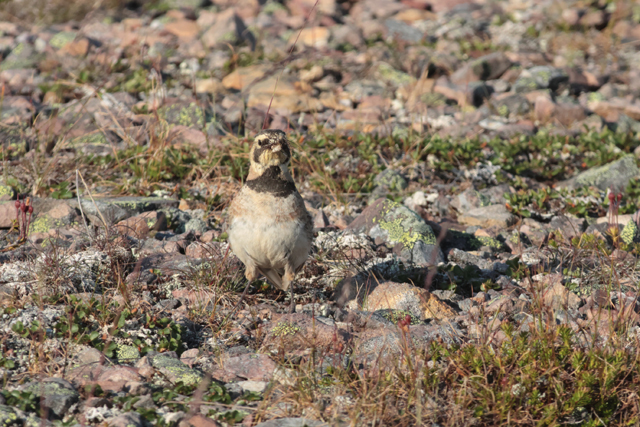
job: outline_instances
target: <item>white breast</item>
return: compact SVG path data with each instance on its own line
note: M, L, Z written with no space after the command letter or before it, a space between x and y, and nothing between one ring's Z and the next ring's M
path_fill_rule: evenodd
M306 218L306 211L300 211L301 202L299 194L295 193L285 198L277 198L265 193L257 193L243 188L234 203L233 215L228 233L230 244L234 252L245 264L253 262L259 267L278 269L283 269L288 259L294 269L302 265L308 256L311 245L310 237L305 229Z

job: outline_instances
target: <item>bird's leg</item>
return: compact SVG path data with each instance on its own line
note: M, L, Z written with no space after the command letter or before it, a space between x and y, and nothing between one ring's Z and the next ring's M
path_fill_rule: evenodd
M289 314L293 314L295 311L295 304L293 287L291 284L290 289L290 299Z
M293 287L293 283L295 276L294 270L291 265L287 263L285 267L285 273L283 277L283 286L285 290L288 288L290 289L290 301L289 314L295 313L295 304Z

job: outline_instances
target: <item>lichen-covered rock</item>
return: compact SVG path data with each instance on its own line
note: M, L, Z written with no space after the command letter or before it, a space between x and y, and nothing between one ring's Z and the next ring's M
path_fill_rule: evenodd
M548 88L554 91L557 90L560 85L569 81L569 77L566 72L560 69L549 66L536 66L522 72L519 78L515 83L513 88L514 92L519 93L530 92L539 89L544 89Z
M457 314L452 308L424 289L406 283L384 282L370 289L361 289L356 298L347 303L347 307L351 309L357 309L367 311L374 311L387 309L407 311L411 315L420 319L441 319L453 317Z
M178 125L200 129L204 129L206 123L203 109L192 101L191 103L177 103L159 108L158 113L159 117L165 120L172 125Z
M43 58L45 56L37 52L31 44L25 43L19 43L9 54L9 55L5 57L0 65L0 71L16 69L34 68Z
M39 397L41 407L49 411L49 416L60 419L65 415L67 411L74 403L78 402L80 396L71 383L61 378L45 378L44 380L31 382L22 386L22 390L30 392Z
M436 264L445 260L442 252L437 245L436 237L431 228L418 214L404 206L386 199L379 199L368 207L347 227L347 231L355 233L364 233L393 249L394 253L411 262L425 265Z
M618 160L603 166L589 169L566 181L561 182L557 184L557 188L564 188L575 189L583 187L592 186L604 191L612 187L616 190L623 190L632 178L637 178L640 174L640 170L633 155L627 155Z
M65 202L60 201L56 201L50 209L44 212L43 213L39 203L34 204L34 215L29 228L30 233L48 233L50 230L62 228L68 226L79 226L81 221L78 211Z
M9 186L2 184L0 184L0 201L9 200L13 199L14 192L13 188Z
M307 314L299 313L279 317L272 320L272 325L262 346L269 349L283 349L286 351L299 351L311 347L328 350L335 350L339 347L344 348L350 339L350 335L345 331L341 329L336 329L334 324L330 324L331 322L326 321L320 316L313 317Z
M189 367L179 359L165 354L154 354L156 355L147 356L148 360L152 367L156 369L164 375L173 384L180 382L186 385L197 385L203 377L203 374L197 370Z
M623 229L620 236L624 243L629 244L636 242L640 242L640 229L637 224L635 220L631 220L626 223Z

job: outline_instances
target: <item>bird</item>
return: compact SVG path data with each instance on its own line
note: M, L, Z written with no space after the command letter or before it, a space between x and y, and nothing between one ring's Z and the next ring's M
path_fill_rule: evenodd
M289 170L291 158L291 148L284 131L269 129L262 131L255 136L249 155L250 166L248 176L240 190L231 201L228 212L228 242L232 251L245 266L245 277L248 282L238 303L232 314L242 302L251 283L262 274L272 285L283 291L290 290L290 303L289 312L293 313L295 309L292 283L309 256L312 247L313 235L313 221L297 188Z

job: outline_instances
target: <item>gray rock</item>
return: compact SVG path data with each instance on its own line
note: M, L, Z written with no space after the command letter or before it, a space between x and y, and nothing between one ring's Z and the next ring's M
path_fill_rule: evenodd
M590 186L594 186L601 190L606 190L612 187L618 190L623 190L632 178L638 177L640 173L633 155L628 155L618 160L603 166L589 169L568 180L558 183L556 187L561 188L577 189L581 187Z
M16 409L6 405L2 404L0 406L0 425L4 427L18 426L22 427L23 423L23 419L19 415Z
M0 71L15 69L35 68L44 57L44 56L36 51L33 46L27 43L19 43L3 61L0 65Z
M374 179L374 182L376 185L384 187L392 191L399 191L403 190L407 188L408 184L406 180L402 174L398 171L393 169L386 169L378 174Z
M179 204L178 200L159 197L110 197L106 198L94 198L95 202L90 199L81 199L81 204L84 214L88 216L92 222L102 224L100 213L106 222L112 224L143 212L159 210L165 208L172 207L176 208ZM76 199L71 199L66 202L74 208L79 208L80 205Z
M500 228L507 228L517 222L517 217L510 213L503 204L495 204L497 205L492 205L473 209L464 213L458 217L458 222L467 225L486 227L496 226Z
M490 80L486 81L487 86L491 87L495 93L501 93L508 92L511 88L511 86L509 82L504 80L498 79L494 80Z
M436 245L436 237L431 228L418 214L404 206L386 199L379 199L361 213L347 228L348 231L367 234L378 241L392 248L396 254L409 261L419 264L436 264L444 260L443 252Z
M419 43L425 36L424 32L403 22L398 21L393 19L387 19L385 22L385 26L387 33L387 38L396 39L412 43Z
M73 404L79 401L79 394L75 389L71 383L61 378L45 378L44 380L31 382L23 386L22 390L31 392L40 398L41 407L48 411L50 417L61 419Z
M504 117L515 116L521 116L531 111L531 105L527 99L523 95L517 94L513 94L494 101L493 104L499 115Z
M533 83L535 86L532 90L549 88L553 91L557 90L561 84L568 83L569 77L567 73L560 69L549 66L535 66L522 72L514 87L514 91L519 92L525 92L529 90L525 90L518 91L515 88L520 88L526 82L526 87L531 88Z
M205 233L208 229L207 223L201 219L197 218L192 218L184 224L184 232L192 231L200 235Z
M201 372L195 369L190 368L180 360L165 354L155 354L157 355L147 356L150 364L161 372L167 379L173 383L176 383L180 381L187 385L199 383L203 376Z
M143 427L144 423L142 418L139 413L135 412L130 412L105 420L106 424L110 427Z
M452 74L451 81L456 84L466 84L472 81L485 80L491 80L496 79L502 75L506 70L510 68L512 64L508 57L502 52L497 51L483 56L469 62Z

